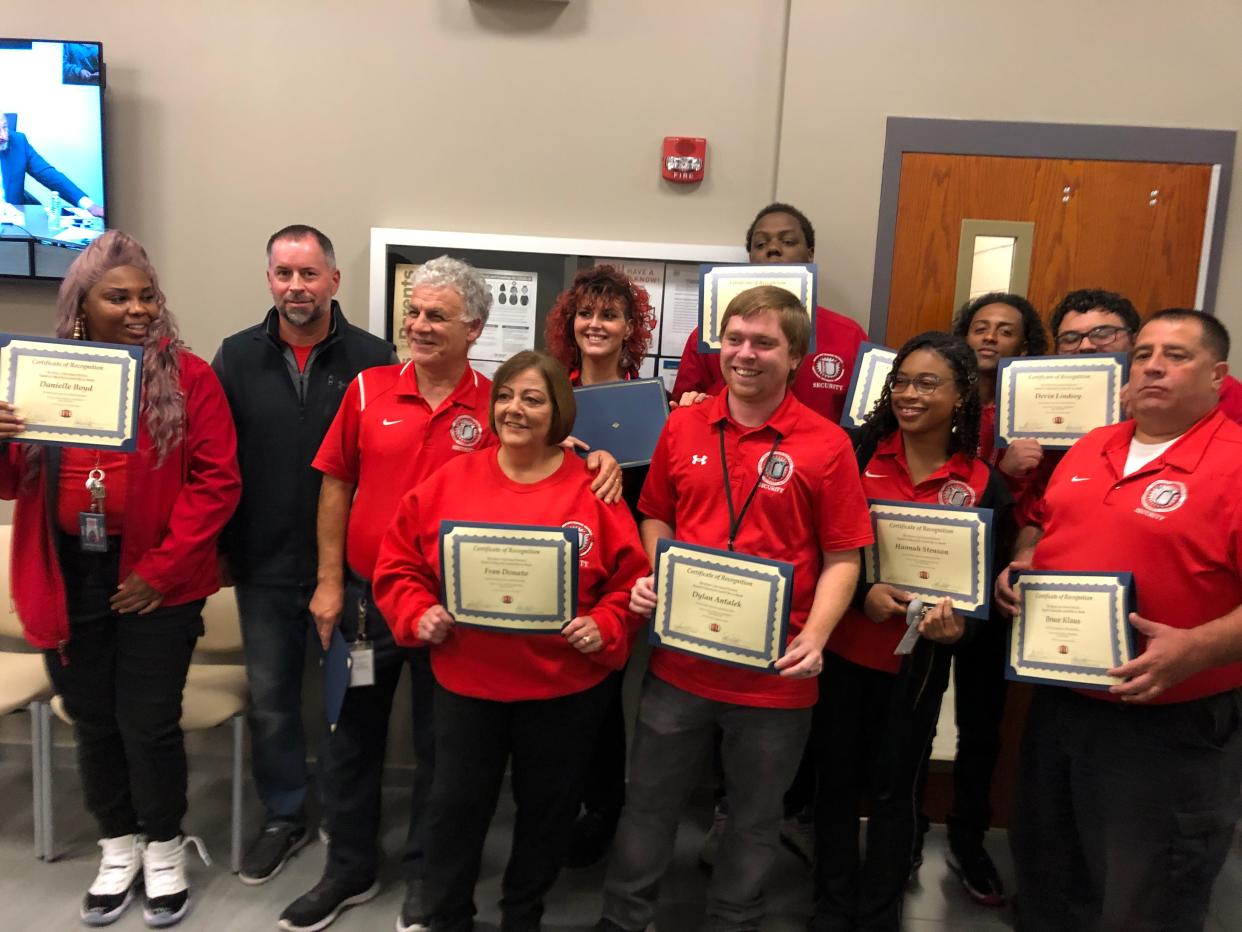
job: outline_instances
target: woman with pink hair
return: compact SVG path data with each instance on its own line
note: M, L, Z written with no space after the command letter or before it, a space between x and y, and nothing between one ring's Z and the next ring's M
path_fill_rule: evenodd
M70 268L57 296L57 337L144 347L138 445L134 453L22 443L22 412L0 402L0 498L15 499L11 578L13 599L28 642L44 650L50 676L74 723L85 802L100 828L101 866L82 903L81 920L92 927L114 922L132 899L139 871L144 875L146 924L156 927L178 923L189 906L184 846L197 840L182 835L181 821L186 811L187 768L180 722L182 693L194 644L203 629L201 612L205 598L219 588L215 542L241 494L233 425L223 391L209 365L186 350L145 250L127 234L112 230L92 242Z

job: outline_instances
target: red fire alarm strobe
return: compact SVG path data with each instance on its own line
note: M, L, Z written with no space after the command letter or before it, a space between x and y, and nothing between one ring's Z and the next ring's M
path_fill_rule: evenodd
M672 137L665 137L663 145L662 174L663 178L676 183L690 183L702 181L704 176L706 143L706 139L698 137Z

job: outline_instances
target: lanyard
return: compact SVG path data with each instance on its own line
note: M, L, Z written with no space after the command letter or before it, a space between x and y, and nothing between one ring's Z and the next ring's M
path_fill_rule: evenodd
M725 443L725 420L719 422L720 457L722 466L723 481L730 522L728 542L728 550L733 552L735 539L746 514L763 479L763 470L762 468L743 504L740 512L735 515L730 478L727 463ZM764 463L764 469L775 453L782 438L779 431Z

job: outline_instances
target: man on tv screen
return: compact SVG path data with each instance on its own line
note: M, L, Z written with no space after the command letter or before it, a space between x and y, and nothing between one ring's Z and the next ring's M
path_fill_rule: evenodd
M32 203L24 189L25 175L29 175L49 189L58 193L71 205L85 210L97 217L104 217L103 207L95 202L80 188L43 158L28 141L24 133L9 130L8 114L0 111L0 173L3 183L3 201L13 205Z

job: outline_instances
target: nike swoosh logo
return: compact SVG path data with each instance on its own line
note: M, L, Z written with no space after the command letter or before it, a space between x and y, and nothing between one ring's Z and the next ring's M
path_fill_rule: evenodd
M885 474L876 474L871 472L868 470L864 472L865 477L876 478L886 478Z
M391 420L385 418L382 421L383 426L389 426L400 423L404 420L403 419Z
M1087 477L1071 476L1071 482L1074 483L1086 481L1090 481L1091 477Z

